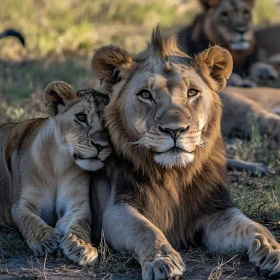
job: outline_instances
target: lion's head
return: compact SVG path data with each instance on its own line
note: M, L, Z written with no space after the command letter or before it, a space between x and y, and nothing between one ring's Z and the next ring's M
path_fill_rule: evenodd
M255 0L200 0L205 9L204 28L206 35L211 42L219 45L232 51L244 51L252 48L254 44L254 33L252 17L252 12Z
M106 46L97 50L93 57L92 66L94 74L100 79L103 86L110 93L111 99L109 104L105 109L106 119L112 141L117 151L135 162L137 159L139 166L143 165L145 160L149 159L167 168L174 167L184 167L195 160L198 155L198 150L208 145L215 145L214 141L208 139L211 133L219 136L221 108L220 100L216 92L222 89L226 84L226 80L231 74L233 61L228 51L219 47L212 47L192 58L181 51L177 45L175 37L168 32L157 29L153 32L151 41L145 50L134 57L130 56L127 52L116 47ZM206 153L203 157L207 157Z
M85 170L94 171L103 167L104 161L111 153L111 148L109 144L107 132L102 128L102 112L108 103L108 97L105 95L93 89L82 90L75 93L71 86L63 82L53 82L47 86L44 95L44 101L49 115L52 120L52 124L56 126L56 135L58 142L62 144L60 148L71 154L75 163Z

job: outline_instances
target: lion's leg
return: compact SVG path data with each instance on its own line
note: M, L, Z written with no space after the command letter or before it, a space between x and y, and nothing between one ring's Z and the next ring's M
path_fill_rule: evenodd
M24 238L29 246L32 250L35 256L40 256L52 252L58 248L61 237L55 228L48 226L44 220L39 216L41 211L40 206L40 199L34 200L29 200L25 197L20 199L19 201L12 206L12 215L13 219Z
M259 130L261 135L266 135L276 140L280 140L280 116L265 109L261 104L241 95L234 92L220 94L224 107L224 116L222 124L223 128L223 134L226 136L230 135L239 137L244 138L249 136L252 137L252 126L255 125Z
M86 265L96 260L98 255L97 249L92 246L90 241L91 231L91 213L89 201L89 181L83 176L77 178L73 179L69 185L65 186L61 186L58 192L57 205L59 219L56 225L57 230L63 235L60 246L66 256L80 265Z
M117 250L121 252L131 252L135 255L142 267L142 278L146 280L155 279L153 280L166 279L176 279L183 274L184 268L184 264L179 253L173 249L162 232L134 208L126 204L117 204L106 209L103 218L103 228L106 240Z
M205 222L204 234L203 239L205 246L211 251L219 253L226 253L232 250L246 249L248 252L249 261L255 266L257 271L263 274L268 279L280 279L280 245L274 238L267 228L251 220L247 217L239 210L236 208L231 208L231 209L208 218Z

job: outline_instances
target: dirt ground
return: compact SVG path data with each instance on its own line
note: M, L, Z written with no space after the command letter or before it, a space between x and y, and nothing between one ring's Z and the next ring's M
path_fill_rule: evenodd
M1 260L0 267L0 279L47 279L51 280L66 279L66 280L77 279L141 279L141 270L139 265L133 259L119 255L111 252L112 256L107 259L105 264L101 263L95 265L87 268L78 267L67 262L67 261L56 256L48 256L45 258L36 259L27 253L22 254L16 257L7 257ZM212 280L217 279L230 279L234 280L245 279L262 279L253 269L246 259L239 255L235 255L228 257L215 256L207 254L198 248L191 248L181 253L186 265L186 270L183 279L195 280L206 279ZM6 233L1 232L1 240L6 237Z

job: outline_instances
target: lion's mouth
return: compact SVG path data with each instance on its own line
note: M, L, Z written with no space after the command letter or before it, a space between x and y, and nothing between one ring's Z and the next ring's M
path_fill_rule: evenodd
M98 156L98 155L94 157L83 157L80 155L74 154L73 156L75 160L79 160L92 161L99 161L103 162Z
M242 50L246 50L250 48L250 43L248 41L242 40L241 41L231 42L230 44L230 48L233 50L237 50L235 51Z
M195 150L191 151L187 151L178 147L174 147L165 151L159 152L154 152L154 154L166 154L164 153L176 154L185 153L192 154L196 151Z

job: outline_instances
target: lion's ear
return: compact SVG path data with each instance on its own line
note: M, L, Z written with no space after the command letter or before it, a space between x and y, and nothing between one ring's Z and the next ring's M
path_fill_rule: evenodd
M252 8L255 7L256 1L257 0L246 0L244 1L248 3L248 6L249 4Z
M233 66L233 60L231 54L227 50L217 46L209 48L202 52L198 54L194 57L195 65L196 70L201 74L208 83L210 88L215 91L219 91L225 87L227 79L229 78L232 72Z
M221 0L199 0L205 10L207 10L218 5L220 1Z
M102 87L106 90L110 92L112 91L112 86L117 83L128 75L129 70L133 64L133 60L131 56L125 51L117 47L111 46L104 46L96 51L93 56L92 61L92 69L94 74L101 82Z
M47 111L50 116L55 116L60 113L64 112L70 103L72 101L77 98L77 97L72 87L68 84L64 82L59 81L55 81L55 82L50 83L47 87L44 93L43 100Z

